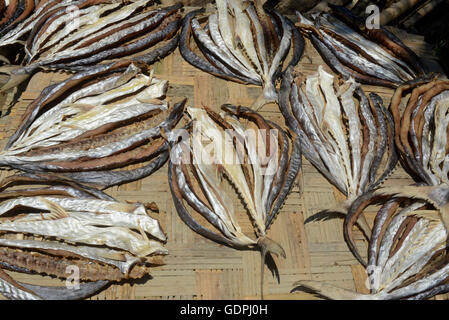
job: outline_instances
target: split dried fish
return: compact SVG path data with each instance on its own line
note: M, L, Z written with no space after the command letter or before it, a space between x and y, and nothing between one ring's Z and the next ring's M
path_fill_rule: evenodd
M357 199L350 207L345 225L345 236L355 257L365 266L368 276L367 286L371 294L360 294L328 284L315 281L298 281L295 285L306 287L326 297L333 299L426 299L439 294L449 292L448 275L449 266L447 252L447 230L441 218L448 215L448 204L449 186L443 184L439 186L415 186L385 187L374 191L370 191ZM369 241L368 254L368 262L363 258L356 247L351 237L353 225L365 211L372 210L373 206L377 206L377 212Z
M39 97L29 105L16 132L11 136L5 148L0 154L0 165L27 172L51 172L75 181L104 188L114 185L136 180L149 175L161 167L168 158L168 144L163 137L163 132L169 132L178 122L183 115L185 100L180 102L169 108L168 102L163 100L168 85L167 81L154 78L151 72L148 76L134 63L129 60L100 66L79 73L61 82L45 88ZM145 165L136 169L117 170L136 163L145 163Z
M49 0L42 4L29 18L24 20L0 39L0 49L17 43L22 44L25 56L22 66L8 65L0 68L2 91L7 90L16 86L27 79L33 73L40 70L63 70L73 72L83 71L102 62L127 57L150 64L167 55L177 47L178 41L177 32L181 25L182 17L180 11L183 4L176 4L172 6L163 8L152 6L153 1L147 0L130 1L94 0L79 0L75 1L59 0Z
M312 17L313 21L309 20L297 12L300 28L309 38L314 46L328 65L337 73L342 75L346 79L352 78L361 83L395 88L404 83L426 74L426 69L416 54L394 35L383 27L370 29L365 26L365 21L355 15L349 10L343 7L333 6L333 14L323 13L316 14Z
M194 127L189 136L183 138L172 147L169 165L169 181L174 203L180 217L192 230L209 239L236 248L260 250L262 255L262 268L261 289L262 287L264 262L267 252L285 257L285 252L279 245L266 236L266 232L277 215L301 169L300 139L296 138L291 142L285 131L271 121L265 120L262 116L248 108L229 105L222 105L223 112L218 114L208 109L188 108L187 112L192 118ZM231 199L236 192L245 206L254 227L256 239L244 233L238 222ZM185 203L205 219L198 220L187 208ZM201 221L209 226L202 226Z
M62 178L25 174L8 177L0 182L1 193L0 198L0 230L3 234L0 238L0 268L24 273L50 275L66 279L72 274L67 274L67 266L76 267L79 271L79 280L97 283L81 290L84 296L93 293L92 289L98 290L98 285L103 287L110 281L140 278L148 273L148 269L143 263L162 264L152 257L167 254L167 250L162 246L167 239L158 222L149 215L142 203L121 203L100 191L82 186ZM49 298L53 287L28 289L23 284L19 286L0 273L0 293L13 298L22 298L23 291L31 294L38 298ZM60 298L73 298L72 289L64 287ZM37 241L35 237L42 237ZM59 292L62 288L55 288ZM16 236L23 235L21 239Z
M412 83L401 86L395 92L392 98L390 109L395 121L395 141L405 166L415 179L428 185L449 184L449 162L447 133L449 121L447 113L449 106L449 81L436 79L429 81L418 79ZM401 115L401 104L405 101L405 107ZM411 95L406 99L402 98L411 90Z
M345 194L348 200L333 210L345 214L348 207L358 196L376 187L391 173L397 162L397 156L394 144L394 124L392 116L384 106L382 100L377 94L373 93L366 96L360 85L351 78L340 84L336 83L333 75L327 72L320 66L317 73L309 76L295 75L293 68L289 68L285 74L281 85L280 102L280 109L288 126L292 130L301 138L304 156L340 191ZM369 232L365 222L364 230Z
M264 10L260 1L216 0L216 11L208 16L206 25L202 26L197 18L199 14L204 12L203 8L187 14L184 20L180 41L180 51L183 57L192 65L204 71L225 79L241 83L262 86L264 90L263 96L257 101L257 108L269 101L277 101L276 81L281 76L282 66L290 50L293 56L287 65L296 65L301 58L304 48L304 39L289 19L274 11L269 13ZM203 57L197 55L191 45L192 37Z

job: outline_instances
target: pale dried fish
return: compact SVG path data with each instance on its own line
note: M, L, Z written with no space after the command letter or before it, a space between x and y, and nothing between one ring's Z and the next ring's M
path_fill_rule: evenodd
M180 42L180 51L183 57L194 66L204 71L225 79L241 83L258 85L263 87L263 95L254 103L253 108L257 109L267 102L277 101L278 97L276 86L276 82L282 74L281 70L289 52L292 51L292 56L288 65L296 65L299 61L304 49L304 39L289 19L274 11L269 13L262 9L259 0L254 3L250 1L224 0L216 0L217 10L208 16L207 30L201 25L196 17L205 10L202 9L190 12L184 19ZM191 38L193 38L203 57L198 56L191 47Z
M300 136L303 147L303 154L325 177L347 197L347 201L336 208L328 209L345 214L350 203L364 193L375 188L390 174L397 162L393 136L394 132L394 125L392 117L383 105L380 97L373 93L367 97L359 85L352 78L340 84L335 83L334 76L327 72L320 66L317 73L307 77L295 76L292 67L286 72L282 82L280 98L280 109L290 129ZM365 222L363 229L369 234L369 230ZM321 216L320 214L307 219L312 220Z
M449 266L447 256L447 228L445 227L448 213L448 200L449 188L446 184L438 186L415 186L387 187L368 192L354 201L348 212L348 218L345 222L345 237L353 254L365 267L368 274L367 286L371 294L361 294L316 281L298 281L295 285L306 287L326 297L333 299L361 299L365 300L406 299L426 299L438 294L449 292L447 283ZM378 205L380 201L381 205L377 212L368 246L368 262L363 258L349 235L352 231L353 226L362 213Z
M84 71L104 61L116 60L125 57L150 64L167 55L176 48L178 41L177 33L181 25L181 12L182 4L176 4L172 6L163 8L152 5L154 1L148 0L140 0L131 2L106 0L83 0L73 1L49 0L36 9L35 13L7 33L0 41L0 47L8 51L9 46L17 43L22 44L25 57L22 61L16 61L17 65L7 65L0 68L2 91L15 87L35 72L42 70L63 70L71 72Z
M300 140L296 138L291 143L286 132L272 122L266 120L260 115L248 108L223 105L224 113L218 114L208 109L187 108L193 122L193 130L191 134L173 145L169 166L169 181L176 209L184 222L196 232L212 240L237 248L261 250L262 255L262 280L265 256L269 252L286 257L284 251L277 243L266 237L266 232L281 208L301 168ZM244 204L254 227L255 239L244 233L237 220L232 203L232 195L236 192ZM205 218L210 226L203 227L187 208L185 203Z
M0 227L2 234L0 241L0 267L17 272L51 275L64 279L71 275L66 272L68 265L79 269L80 280L93 282L78 293L78 298L91 294L111 281L140 278L148 273L148 268L144 266L145 261L153 265L162 264L157 260L157 256L166 255L168 251L162 246L167 239L157 220L151 218L142 203L120 203L98 190L83 187L68 180L46 176L22 175L9 177L0 183L2 191L0 201ZM27 291L39 298L47 298L55 290L60 291L61 298L75 298L71 289L36 287ZM18 285L12 280L8 284L1 293L7 296L18 290L23 290L24 284ZM18 240L17 234L26 235L26 239ZM34 240L29 236L43 237L40 241Z
M161 134L170 131L178 122L183 114L185 100L170 108L164 98L168 82L144 74L140 68L130 61L124 61L100 66L78 74L64 81L46 88L38 98L29 105L16 132L9 140L5 149L0 154L1 166L14 168L26 172L52 172L76 181L102 187L106 187L135 180L149 175L163 165L168 157L168 144ZM116 170L135 163L143 163L148 162L145 166L135 169Z

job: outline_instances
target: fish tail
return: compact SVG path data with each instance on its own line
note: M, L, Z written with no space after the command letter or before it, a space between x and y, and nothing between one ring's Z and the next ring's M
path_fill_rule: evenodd
M310 291L315 294L334 300L370 300L374 298L374 296L366 294L362 294L345 289L323 282L316 281L310 280L303 280L297 282L293 284L296 288L291 291L296 291L297 288L301 289L305 291Z

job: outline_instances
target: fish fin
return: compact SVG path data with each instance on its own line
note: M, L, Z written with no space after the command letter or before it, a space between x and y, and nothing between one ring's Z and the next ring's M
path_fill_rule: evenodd
M50 210L50 216L49 214L50 219L54 220L67 218L70 217L69 213L63 208L58 204L42 197L39 197L39 200L43 203L44 203L46 207Z

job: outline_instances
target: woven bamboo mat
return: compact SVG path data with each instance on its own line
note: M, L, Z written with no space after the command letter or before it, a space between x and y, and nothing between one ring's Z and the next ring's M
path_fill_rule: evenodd
M164 258L166 265L152 269L149 276L139 281L113 285L90 299L250 299L259 297L260 256L258 252L236 250L217 244L194 233L180 220L172 203L167 178L167 164L156 173L142 180L106 190L106 192L120 200L137 201L156 201L161 212L155 216L159 220L169 239L167 245L170 254ZM288 258L274 258L279 272L279 281L266 268L264 282L266 299L318 299L314 295L303 292L290 293L294 282L303 279L323 281L358 292L368 292L365 284L366 274L347 248L343 238L342 221L337 219L304 224L304 220L316 212L333 206L345 199L305 158L303 162L304 192L300 198L298 186L294 187L279 215L267 235L282 245ZM154 66L157 77L169 80L168 97L174 101L187 97L189 105L199 107L204 105L216 110L225 102L250 106L262 91L259 87L241 85L216 78L192 67L182 59L177 49L174 53ZM0 96L3 110L0 120L0 134L1 146L15 130L26 107L47 85L67 78L67 74L40 72L33 77L16 105L8 111L8 103L12 94ZM400 37L423 58L432 70L440 71L439 67L421 36L399 33ZM320 64L330 71L311 44L307 41L305 53L299 64L299 69L306 74L314 73ZM61 285L60 281L53 278L12 273L16 280L43 285ZM385 185L405 185L413 182L399 165ZM284 121L276 104L263 106L260 114L283 126ZM388 106L393 90L370 86L363 86L366 91L376 91L384 100ZM357 243L362 249L367 246L361 233L356 232ZM243 222L246 214L239 203L234 203ZM6 170L0 172L1 178L12 173ZM368 215L368 221L372 222L374 215ZM242 226L250 230L250 222ZM446 299L444 294L436 299Z

